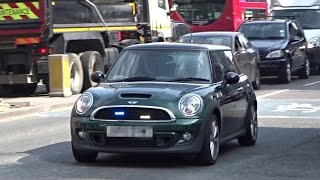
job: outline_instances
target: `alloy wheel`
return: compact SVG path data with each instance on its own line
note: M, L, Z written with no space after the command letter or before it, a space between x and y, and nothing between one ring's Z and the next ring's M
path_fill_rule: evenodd
M217 158L219 149L220 142L219 137L219 128L217 122L213 121L211 125L210 142L210 150L212 158L215 159Z
M251 116L250 123L251 135L253 140L256 140L258 132L258 128L257 117L257 113L255 107L251 107Z

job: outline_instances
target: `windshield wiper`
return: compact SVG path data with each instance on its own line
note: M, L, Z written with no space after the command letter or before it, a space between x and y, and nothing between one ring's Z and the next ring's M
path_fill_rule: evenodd
M178 78L170 80L168 81L171 82L176 82L191 81L203 81L208 82L211 80L207 79L194 77L188 77L184 78Z
M273 36L270 36L266 37L263 38L267 39L283 39L285 37Z
M116 82L123 82L121 81L125 82L138 81L153 81L157 79L153 77L152 77L136 76L138 77L130 77L118 80L113 81Z

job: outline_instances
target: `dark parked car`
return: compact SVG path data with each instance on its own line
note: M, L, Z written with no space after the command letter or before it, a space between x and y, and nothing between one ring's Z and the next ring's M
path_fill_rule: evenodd
M291 81L292 74L296 74L301 78L306 79L309 77L310 71L310 64L308 59L307 50L307 44L306 39L303 32L301 28L295 20L285 19L287 20L272 20L250 21L245 22L239 27L238 31L246 35L246 36L254 46L258 48L260 56L261 64L261 76L278 76L279 80L284 83L290 83Z
M188 43L211 44L216 44L223 45L227 46L231 48L236 60L240 66L240 69L244 74L249 76L249 79L252 83L254 89L256 90L260 89L260 69L259 65L260 61L258 51L255 47L253 47L246 37L242 33L238 32L202 32L198 33L194 33L185 35L180 38L178 42Z
M87 90L76 102L72 111L71 120L72 148L75 159L80 162L94 161L100 152L108 152L123 153L127 152L152 153L166 153L197 154L197 162L208 165L212 165L216 162L221 145L233 139L238 139L239 145L255 145L258 131L257 116L257 104L256 97L251 84L247 79L246 75L240 74L237 66L233 61L231 49L225 46L172 43L150 43L130 46L124 49L106 75L96 72L92 74L91 79L100 84Z

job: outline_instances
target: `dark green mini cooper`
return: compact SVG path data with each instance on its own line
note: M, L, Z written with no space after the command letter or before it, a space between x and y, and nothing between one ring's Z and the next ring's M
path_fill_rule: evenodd
M257 102L252 86L245 75L239 72L238 65L234 63L231 49L225 46L172 43L153 43L147 44L135 45L125 48L107 74L99 72L94 72L91 77L92 81L99 84L85 91L75 104L72 112L71 121L72 148L75 159L80 162L94 161L100 152L126 153L130 152L141 153L167 153L196 154L196 161L202 164L209 165L215 164L218 156L220 145L234 139L238 140L239 144L249 146L255 144L258 132L257 113Z

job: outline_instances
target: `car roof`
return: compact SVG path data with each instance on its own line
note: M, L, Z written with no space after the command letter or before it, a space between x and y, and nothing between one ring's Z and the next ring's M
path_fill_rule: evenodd
M228 47L223 45L202 44L184 43L174 43L160 42L156 42L154 43L138 44L129 46L129 47L124 48L127 50L134 49L179 49L196 50L230 50L232 49Z
M204 32L192 33L192 34L190 33L183 36L181 37L191 37L191 35L194 36L218 36L216 35L221 36L234 36L239 34L243 34L239 32L225 31L215 31L213 32Z

